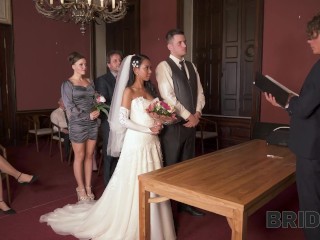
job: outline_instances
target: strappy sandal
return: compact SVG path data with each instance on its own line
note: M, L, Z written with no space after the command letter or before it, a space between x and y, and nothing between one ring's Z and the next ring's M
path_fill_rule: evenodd
M95 199L95 195L93 194L91 190L92 189L91 185L90 187L86 187L87 195L89 199L90 200L94 200Z
M76 189L78 200L79 202L84 201L88 201L89 199L89 198L86 193L85 189L81 189L77 188Z

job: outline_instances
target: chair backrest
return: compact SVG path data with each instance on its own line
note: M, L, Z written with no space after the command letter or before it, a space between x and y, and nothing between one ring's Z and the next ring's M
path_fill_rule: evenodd
M197 130L204 131L216 132L218 131L217 127L217 123L215 121L205 118L201 117L199 123L197 127L199 129Z
M218 136L218 129L217 124L215 121L205 118L201 117L196 129L196 138L206 139L213 138L217 138Z
M27 120L29 121L28 130L31 130L29 129L35 130L36 133L38 129L45 128L50 128L51 120L50 122L50 117L46 115L40 114L33 114L35 115L27 116Z
M52 124L51 130L52 130L51 134L51 138L57 140L59 140L63 142L64 140L62 136L61 135L61 127L55 123L51 121L51 126Z
M26 117L28 121L28 130L32 129L35 130L39 129L40 128L40 124L39 120L36 115L31 115L33 116L28 116Z
M272 131L278 127L286 126L290 126L289 125L277 123L261 122L256 122L253 127L252 133L251 135L251 139L259 139L266 140L269 135Z

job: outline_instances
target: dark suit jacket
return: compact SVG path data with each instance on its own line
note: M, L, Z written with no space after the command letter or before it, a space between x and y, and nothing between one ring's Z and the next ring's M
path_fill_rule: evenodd
M294 97L290 100L288 109L287 110L291 116L290 128L290 132L289 147L297 156L302 157L309 159L320 159L320 59L314 65L310 71L302 87L300 92L299 97Z
M95 90L106 98L106 104L110 106L114 90L116 81L116 79L110 71L107 72L107 73L99 77L94 81L95 85ZM100 114L101 119L103 120L107 119L106 118L105 114Z

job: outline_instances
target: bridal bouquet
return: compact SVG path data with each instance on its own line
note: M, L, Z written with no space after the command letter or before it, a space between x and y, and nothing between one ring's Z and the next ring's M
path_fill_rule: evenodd
M96 92L94 98L95 96L95 101L94 105L97 110L100 111L104 112L108 117L108 109L111 107L109 106L105 103L106 101L105 97Z
M149 115L154 119L159 121L163 124L169 124L175 122L177 119L175 114L175 110L173 106L163 101L157 100L158 101L153 101L148 107L146 110Z

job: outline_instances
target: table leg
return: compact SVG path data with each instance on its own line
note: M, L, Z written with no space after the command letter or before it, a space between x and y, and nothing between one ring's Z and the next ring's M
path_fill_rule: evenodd
M139 239L142 240L150 240L150 204L148 203L150 196L150 192L146 191L143 183L141 182L143 181L139 181L139 237L140 235Z
M232 235L231 239L234 240L246 240L247 234L247 215L242 211L238 210L234 210L233 218L227 218L228 223L232 231Z

